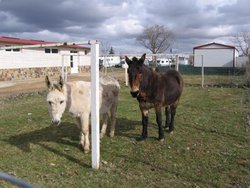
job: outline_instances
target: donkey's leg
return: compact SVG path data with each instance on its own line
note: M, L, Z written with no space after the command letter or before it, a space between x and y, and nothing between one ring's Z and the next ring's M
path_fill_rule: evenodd
M162 119L161 106L157 105L156 105L155 109L156 115L156 121L158 125L159 133L159 138L157 138L161 141L165 140L164 139L164 134L162 126Z
M88 153L89 151L89 145L90 147L89 140L89 113L85 112L81 115L81 120L82 124L81 128L83 129L81 130L83 135L84 135L83 139L83 143L85 143L81 146L83 146L84 153Z
M82 131L82 124L81 117L78 117L76 118L77 122L77 127L81 130L80 133L80 137L79 135L80 139L80 143L79 143L83 149L84 147L84 135Z
M173 132L174 128L174 122L176 111L176 109L177 107L173 105L173 106L170 107L171 115L171 120L169 128L169 133Z
M165 114L166 118L165 125L165 129L169 129L171 118L171 113L170 106L166 106L168 107L165 107Z
M106 113L102 115L102 126L101 131L100 138L104 138L102 137L106 134L106 130L108 121L108 114Z
M76 117L77 122L77 126L81 131L81 121L80 117Z
M142 119L142 127L143 125L142 129L142 133L141 137L143 140L147 138L148 134L147 128L148 126L148 111L149 113L148 109L142 108L141 107Z
M111 124L110 133L110 137L113 137L115 132L116 118L117 105L117 101L116 103L112 105L111 110Z

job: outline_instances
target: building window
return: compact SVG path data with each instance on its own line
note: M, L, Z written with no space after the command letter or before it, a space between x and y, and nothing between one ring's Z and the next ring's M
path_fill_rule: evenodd
M54 53L52 54L57 53L60 51L58 49L52 48L45 48L45 53Z
M73 64L73 56L71 54L70 59L70 65L72 69L74 65Z
M13 52L20 52L20 48L15 48L17 49L13 49Z
M17 48L13 49L5 49L5 51L10 52L20 52L20 48ZM8 47L7 45L6 47Z
M50 53L51 50L49 48L45 48L45 53Z
M72 51L69 52L71 53L78 53L78 51L76 51L72 50Z
M51 49L52 53L58 53L58 49Z
M87 56L88 52L87 50L83 51L85 52L85 56L86 54Z

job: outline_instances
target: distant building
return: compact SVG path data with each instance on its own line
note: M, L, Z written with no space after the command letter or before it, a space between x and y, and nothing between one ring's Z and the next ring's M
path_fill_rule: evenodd
M120 63L121 61L121 60L120 56L114 55L109 55L107 56L102 56L99 58L102 63L104 67L112 67Z
M157 61L157 66L161 66L159 67L166 66L171 66L173 63L171 58L159 58L161 59L157 59L156 63Z
M206 44L199 46L197 46L193 48L194 62L194 66L197 67L201 67L202 65L202 60L203 62L203 66L206 67L236 67L236 58L238 55L238 51L234 46L226 45L218 43L213 42L213 43Z
M21 48L0 50L0 80L22 79L43 77L46 75L54 75L61 74L62 66L64 66L68 73L71 74L77 73L83 71L90 71L90 49L91 48L77 45L68 45L57 47L50 47L22 48L22 46L28 45L51 44L55 42L42 41L40 40L30 40L17 38L7 37L0 37L0 47L13 46L19 46Z

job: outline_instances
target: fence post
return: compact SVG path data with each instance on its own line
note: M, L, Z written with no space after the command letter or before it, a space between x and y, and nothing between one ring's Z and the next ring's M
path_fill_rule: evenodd
M176 71L179 71L179 57L180 56L176 55L176 63L175 67Z
M249 71L250 67L250 48L248 51L248 61L246 65L246 72L247 78L247 82L249 82L250 78L250 69Z
M99 119L99 69L99 43L96 41L92 41L91 44L91 127L92 153L92 168L93 168L97 170L99 169L100 157L100 146Z
M201 71L202 77L202 82L201 85L203 89L204 87L204 64L203 59L204 61L203 56L204 55L201 55L201 59L202 67Z
M64 55L62 55L62 59L60 60L62 60L62 64L61 75L65 83L66 81L65 82L65 77L64 64Z
M128 69L127 64L125 64L125 85L128 86L128 75L127 71Z

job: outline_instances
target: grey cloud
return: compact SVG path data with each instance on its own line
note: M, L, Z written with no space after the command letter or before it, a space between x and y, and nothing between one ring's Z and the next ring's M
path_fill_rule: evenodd
M35 25L41 28L49 28L54 29L61 28L75 24L79 24L83 25L90 26L94 24L98 24L104 21L112 15L112 8L104 8L99 5L96 1L78 1L74 0L70 1L62 0L52 0L54 1L48 0L39 1L29 0L14 0L10 1L8 0L4 0L1 4L0 9L6 10L15 16L18 17L21 22L28 23Z
M68 40L97 39L109 41L116 51L129 51L129 49L145 50L137 44L135 39L139 32L129 32L134 27L131 22L127 22L120 25L119 24L126 20L136 20L136 24L140 26L150 26L155 24L164 25L176 33L177 39L174 47L184 51L191 51L193 45L209 42L215 39L229 35L229 31L223 31L229 27L230 32L238 32L250 29L250 17L248 5L248 0L238 0L235 4L227 5L208 4L201 7L202 1L196 0L178 0L174 1L170 0L148 0L138 1L128 0L124 1L118 0L94 0L90 1L84 0L45 0L41 1L35 0L0 0L0 20L1 24L0 31L0 35L11 35L15 37L26 37L30 38L56 41L59 40ZM210 28L222 27L222 31L217 31ZM116 27L106 27L108 25Z
M220 13L222 14L224 19L223 20L225 24L232 25L236 27L236 31L243 30L250 30L250 24L249 20L250 20L249 6L249 1L247 0L238 0L235 4L229 5L222 7L219 8Z

